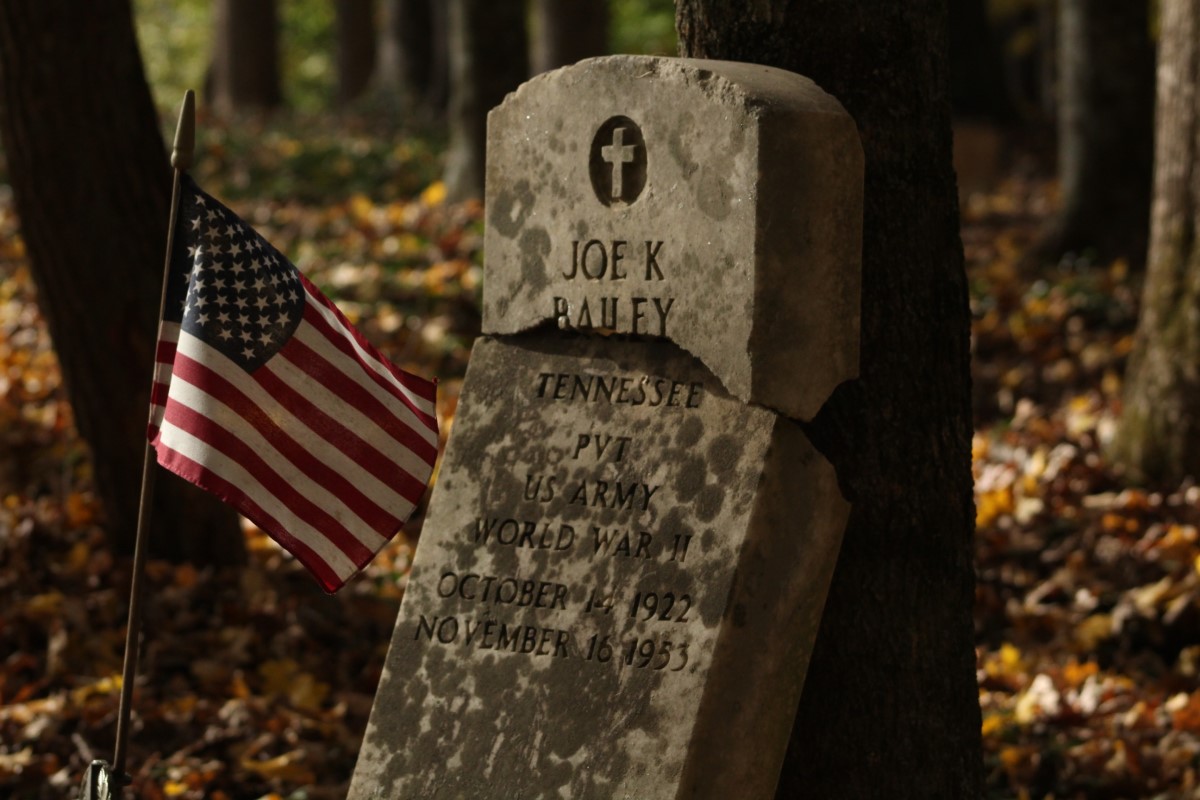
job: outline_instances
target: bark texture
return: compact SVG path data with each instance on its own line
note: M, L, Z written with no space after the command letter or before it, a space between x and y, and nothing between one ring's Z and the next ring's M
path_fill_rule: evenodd
M1193 0L1164 0L1158 74L1154 188L1150 241L1140 320L1126 376L1123 414L1112 454L1136 480L1176 485L1183 477L1200 475L1200 241L1200 171L1195 166L1198 160L1200 55L1200 14Z
M275 0L216 0L214 7L215 30L210 81L210 105L220 114L271 109L281 105L282 97L279 60L278 25Z
M852 511L814 652L777 797L836 799L978 798L981 790L980 721L974 663L972 537L974 516L970 460L969 313L952 167L945 0L897 3L880 0L760 0L748 6L731 0L679 0L677 26L683 55L766 63L808 76L841 101L859 125L866 157L863 259L861 377L840 387L808 428L810 437L835 466Z
M949 7L949 36L951 103L956 116L993 122L1011 122L1015 116L1015 110L1008 92L1001 49L988 18L985 0L954 0Z
M532 50L532 72L539 73L574 63L585 58L603 55L608 52L608 37L609 25L607 0L536 0L534 7L536 26L536 34Z
M109 536L120 550L131 551L135 529L169 204L170 170L136 44L128 0L31 0L0 4L0 132L41 308L51 330L78 428L92 449L97 488L105 505ZM243 550L236 516L217 500L166 473L157 480L155 554L215 563L239 560Z
M375 59L374 0L336 0L337 68L336 102L340 105L345 105L357 99L365 90L373 72Z
M520 0L448 0L451 90L449 120L450 141L446 159L445 181L449 199L456 200L483 196L487 113L523 82L528 74L527 37L524 2Z
M1091 0L1059 0L1059 34L1058 171L1062 186L1063 206L1037 248L1039 254L1053 259L1065 253L1093 250L1101 261L1123 257L1140 266L1144 261L1147 241L1153 148L1154 49L1149 34L1149 4L1147 0L1102 3Z

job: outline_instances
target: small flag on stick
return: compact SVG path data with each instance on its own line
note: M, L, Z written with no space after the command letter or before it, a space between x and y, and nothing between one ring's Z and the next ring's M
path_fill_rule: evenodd
M334 592L374 557L406 520L428 484L438 449L434 383L392 366L296 268L241 219L184 176L158 344L149 433L159 464L227 501L299 559L328 592Z

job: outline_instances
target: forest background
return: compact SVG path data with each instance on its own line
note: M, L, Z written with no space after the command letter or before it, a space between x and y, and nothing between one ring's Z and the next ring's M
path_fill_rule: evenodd
M1200 489L1191 470L1133 470L1119 448L1129 358L1137 339L1149 243L1155 47L1162 47L1160 5L1131 2L1132 15L1087 19L1078 0L952 1L950 54L961 221L971 305L976 525L975 642L987 796L999 798L1185 798L1200 789ZM378 74L387 49L384 16L369 17L364 41L375 57L351 92L339 42L347 4L302 0L278 3L272 35L279 46L277 97L221 98L219 3L136 0L132 7L147 78L166 132L185 88L205 89L194 173L202 185L251 221L401 366L442 379L438 413L449 432L471 343L479 329L483 210L477 193L447 166L455 145L448 73L419 92ZM327 598L287 554L247 523L227 560L176 553L150 561L149 614L130 765L138 798L344 797L420 525L420 516L349 588ZM89 448L79 434L38 297L7 174L2 174L0 200L0 793L21 798L66 797L92 757L110 758L130 566L126 549L114 537ZM610 0L602 52L675 53L675 9L662 0ZM544 53L537 13L530 13L532 52ZM447 70L435 46L426 59Z

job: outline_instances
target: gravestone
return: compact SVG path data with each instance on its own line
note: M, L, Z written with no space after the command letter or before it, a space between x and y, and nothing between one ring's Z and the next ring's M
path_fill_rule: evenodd
M352 800L375 798L772 798L848 511L833 470L802 432L837 385L857 375L862 156L855 125L838 103L805 78L779 70L736 63L616 56L590 60L530 80L489 115L483 335L475 347L349 795Z

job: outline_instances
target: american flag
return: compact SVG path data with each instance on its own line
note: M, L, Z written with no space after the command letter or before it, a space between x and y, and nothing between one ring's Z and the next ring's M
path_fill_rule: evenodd
M257 232L184 175L164 312L158 342L149 434L162 466L224 499L299 559L331 593L371 560L407 519L428 483L437 453L434 383L395 368L353 328L337 308Z

